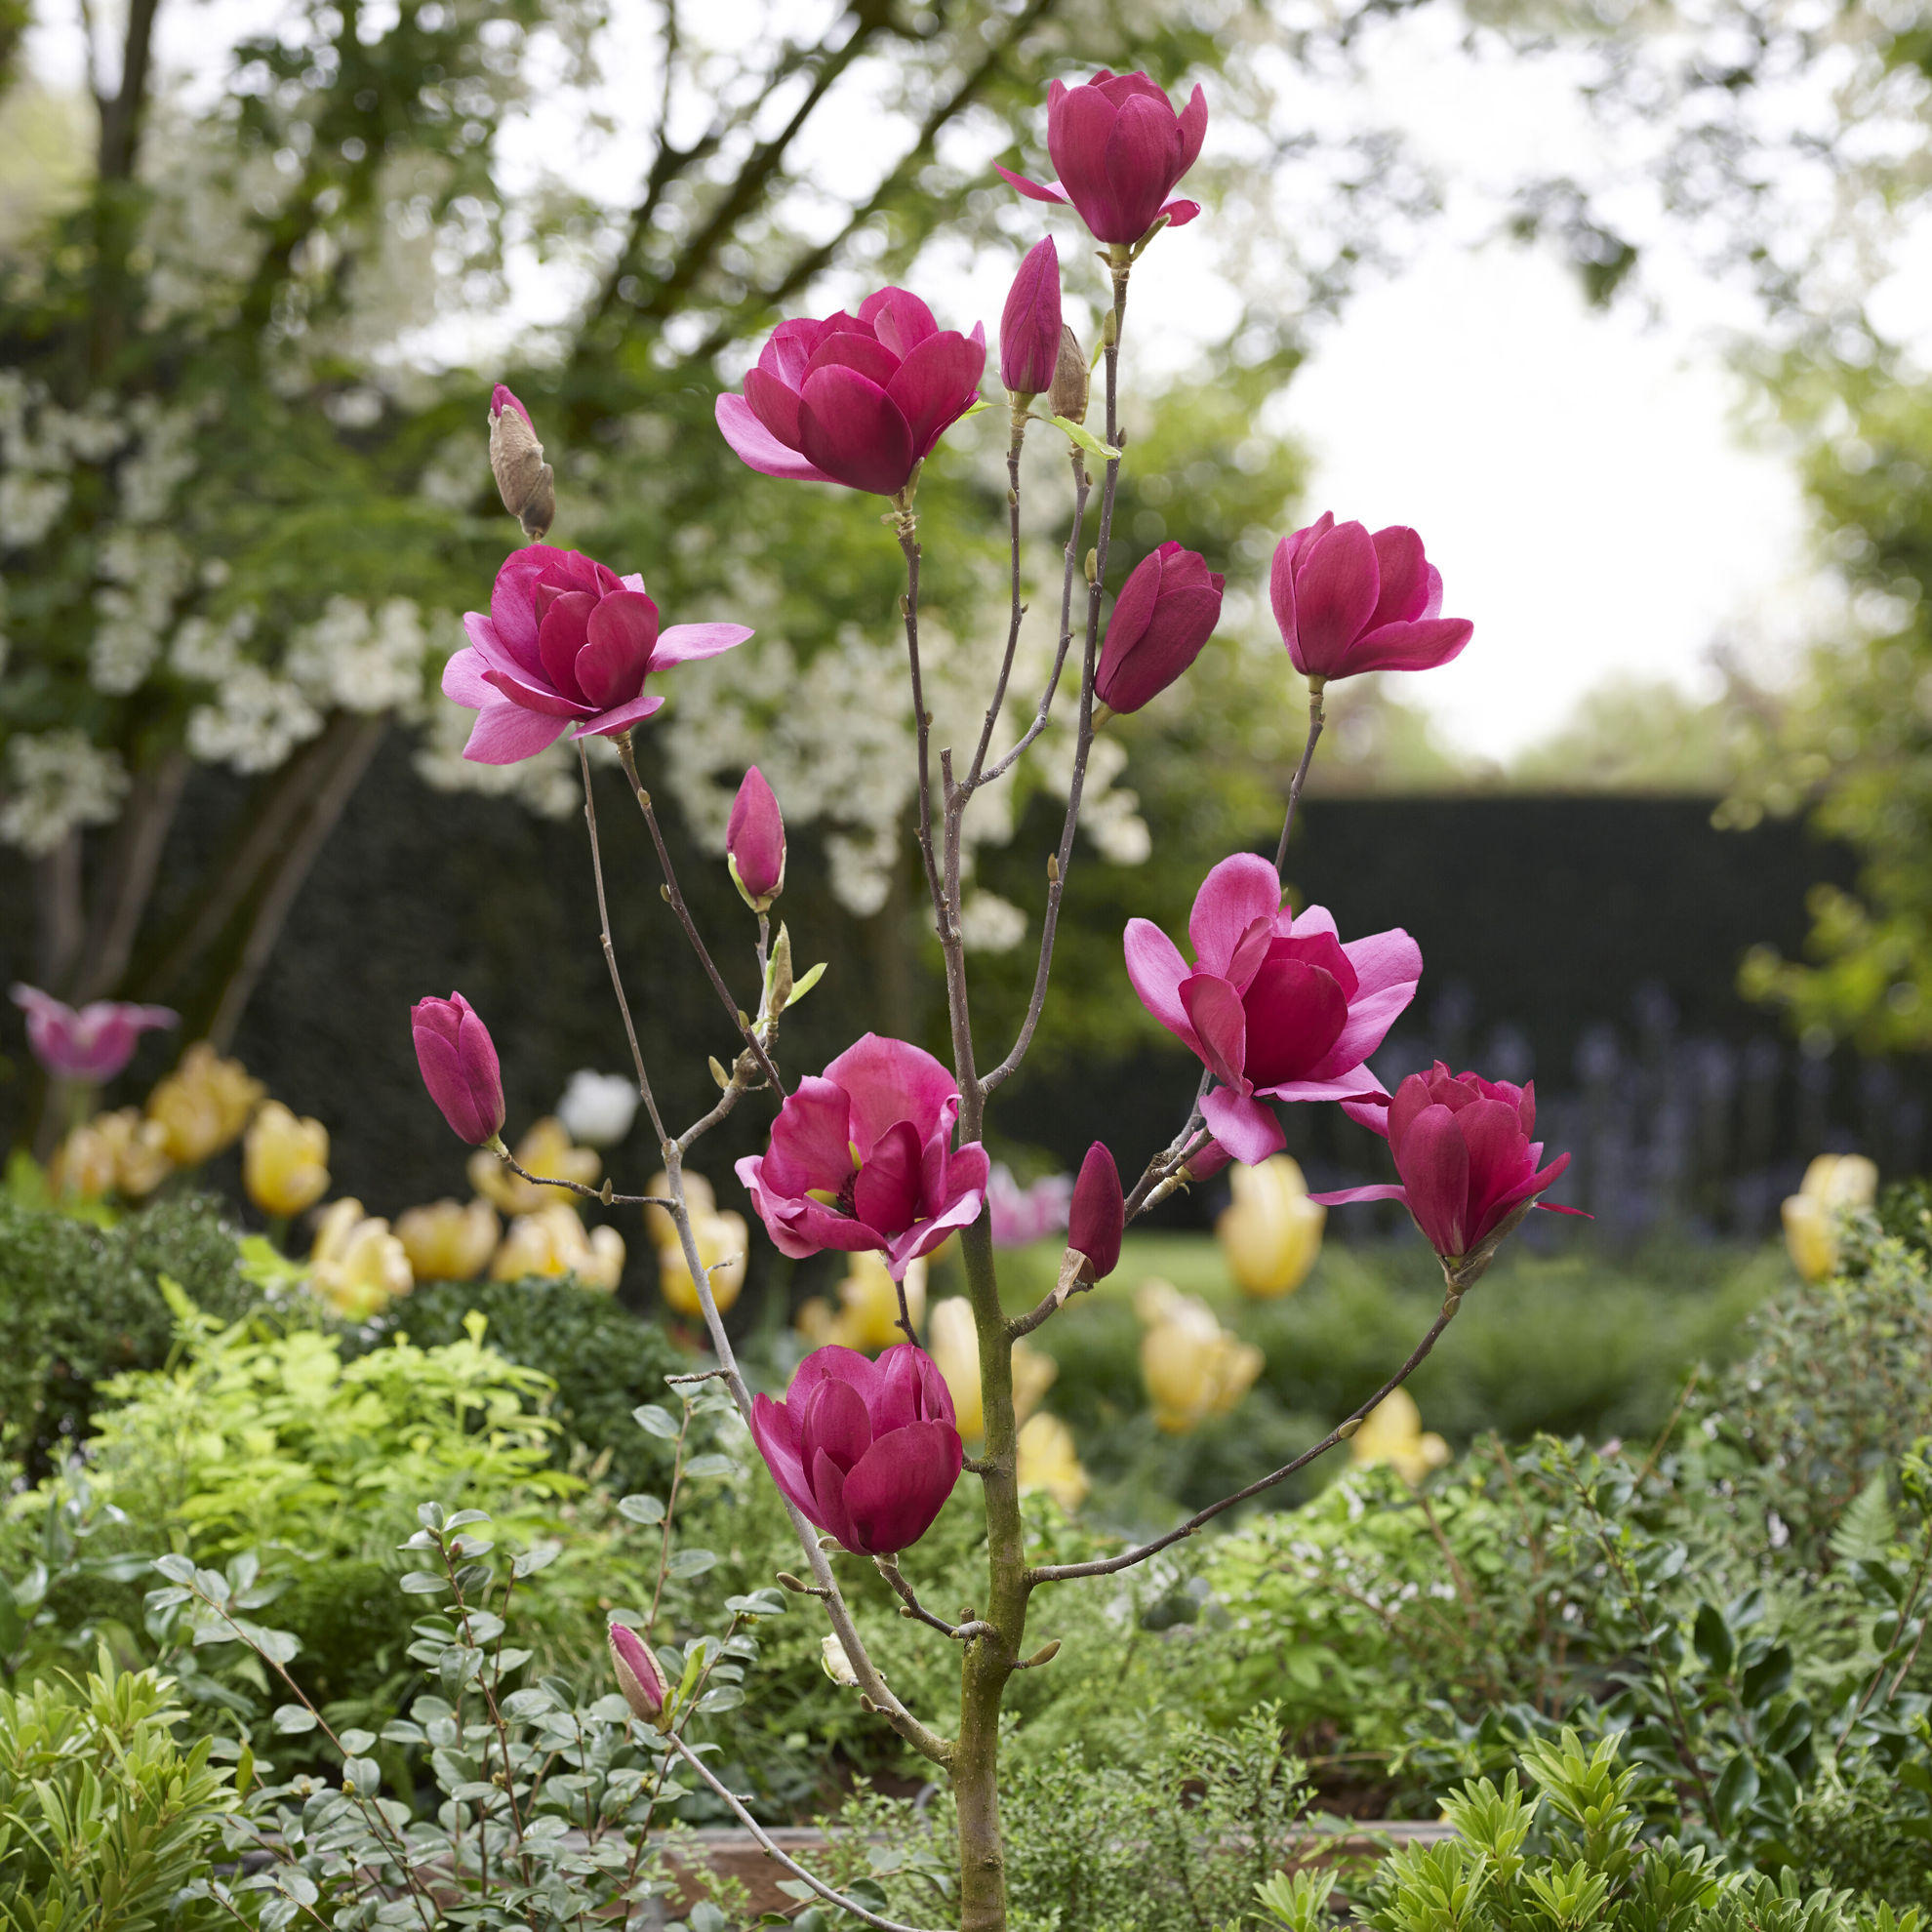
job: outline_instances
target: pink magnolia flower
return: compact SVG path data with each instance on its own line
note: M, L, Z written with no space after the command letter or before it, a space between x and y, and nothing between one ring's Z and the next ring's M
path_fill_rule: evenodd
M1534 1086L1489 1081L1471 1073L1455 1075L1438 1060L1430 1072L1412 1074L1400 1083L1382 1126L1366 1111L1359 1117L1387 1135L1401 1183L1358 1187L1309 1197L1324 1205L1385 1199L1402 1201L1438 1255L1453 1263L1475 1250L1519 1209L1530 1203L1548 1211L1576 1215L1581 1211L1536 1200L1567 1168L1571 1157L1566 1151L1539 1171L1544 1145L1531 1140L1535 1124Z
M499 1136L505 1117L499 1059L487 1027L464 997L455 991L448 1000L425 997L412 1009L412 1030L420 1070L426 1088L458 1138L479 1147Z
M728 868L742 896L754 910L765 911L784 888L787 845L783 819L776 795L756 765L747 769L729 815L726 837Z
M826 1067L823 1078L803 1078L780 1110L766 1154L740 1159L735 1168L779 1251L794 1260L825 1250L882 1252L894 1280L901 1279L908 1264L979 1218L988 1179L988 1157L978 1143L953 1149L949 1144L961 1101L953 1077L933 1056L907 1043L868 1033Z
M1188 669L1213 632L1222 609L1225 577L1207 570L1203 557L1169 540L1141 561L1127 578L1109 619L1096 673L1095 696L1118 715L1138 711Z
M1003 309L1000 330L1001 381L1010 394L1030 398L1051 389L1061 353L1063 328L1060 273L1056 244L1049 235L1028 252L1018 271Z
M716 421L727 442L750 467L767 475L796 480L834 482L889 498L901 493L945 431L974 406L986 357L985 328L977 324L970 337L940 329L927 303L907 291L890 286L865 300L856 317L842 311L821 321L800 318L781 324L746 374L744 395L722 394L715 404Z
M1048 101L1048 150L1061 179L1058 184L1040 184L995 164L998 173L1026 197L1074 206L1097 240L1113 245L1138 242L1162 215L1173 227L1187 223L1200 212L1198 203L1168 198L1200 153L1208 117L1204 94L1197 84L1185 109L1177 116L1165 93L1142 71L1120 77L1104 68L1088 84L1069 88L1057 79L1050 84Z
M14 1003L25 1012L28 1041L34 1057L50 1074L94 1085L111 1079L128 1066L141 1032L177 1026L180 1016L165 1007L110 1001L92 1002L78 1011L41 989L20 983L9 988Z
M1285 1136L1264 1099L1360 1102L1386 1098L1386 1090L1364 1063L1413 997L1422 968L1420 949L1400 928L1341 945L1332 915L1318 906L1294 916L1283 906L1279 877L1267 859L1241 853L1215 865L1195 898L1188 925L1197 962L1190 968L1171 940L1148 920L1134 919L1125 930L1128 974L1147 1010L1199 1056L1219 1083L1203 1100L1203 1116L1216 1141L1237 1162L1255 1164L1285 1146Z
M1065 1174L1046 1176L1023 1188L1003 1162L991 1166L986 1187L986 1201L991 1238L995 1247L1008 1248L1029 1245L1067 1228L1073 1189L1073 1177Z
M533 543L510 554L498 572L488 616L468 612L463 620L470 644L450 658L441 688L457 704L479 711L463 755L475 762L511 764L544 749L574 724L576 737L618 734L655 713L664 696L644 691L646 676L680 664L716 656L750 637L749 627L729 624L682 624L661 630L658 605L645 593L641 575L622 576L577 552Z
M1440 573L1427 561L1421 537L1412 529L1395 525L1370 535L1360 522L1339 524L1326 512L1316 522L1283 539L1274 552L1270 588L1274 615L1296 670L1327 680L1372 671L1429 669L1459 656L1473 632L1471 622L1439 618L1443 592Z
M916 1542L936 1519L955 1484L964 1458L951 1396L936 1363L917 1346L898 1343L873 1359L841 1346L820 1348L801 1361L781 1403L761 1394L754 1399L750 1429L778 1487L820 1529L833 1536L848 1550L875 1555L893 1554Z
M1091 1144L1074 1189L1069 1220L1068 1246L1088 1258L1092 1279L1097 1281L1108 1275L1118 1264L1125 1225L1125 1201L1116 1163L1104 1143Z

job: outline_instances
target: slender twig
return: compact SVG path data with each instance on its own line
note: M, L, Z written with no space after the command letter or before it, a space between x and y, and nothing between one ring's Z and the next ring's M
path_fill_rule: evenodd
M925 1608L919 1601L911 1586L902 1573L895 1558L875 1555L874 1563L880 1574L906 1607L904 1613L953 1639L968 1641L999 1634L993 1626L982 1620L969 1619L956 1627Z
M1002 777L1041 735L1047 726L1072 638L1071 602L1078 558L1078 542L1091 486L1085 471L1081 450L1076 447L1072 454L1076 504L1064 556L1064 572L1059 637L1054 664L1033 719L1020 740L983 774L978 784L989 784Z
M831 1888L786 1855L774 1843L740 1798L717 1778L682 1739L673 1735L668 1740L671 1746L725 1803L752 1836L760 1849L825 1900L883 1932L920 1932L876 1913Z
M580 741L580 763L584 794L584 812L591 852L603 951L631 1052L638 1090L657 1137L662 1144L665 1138L664 1124L651 1087L634 1024L623 985L612 940L590 772L586 751Z
M608 1180L601 1187L595 1187L569 1179L533 1174L520 1165L505 1148L497 1154L500 1162L527 1183L535 1186L558 1187L584 1198L596 1200L604 1205L652 1205L669 1208L671 1204L667 1198L651 1194L637 1195L622 1194L611 1191Z
M1290 837L1296 811L1324 722L1323 702L1324 678L1311 675L1308 680L1309 729L1301 759L1291 781L1282 828L1274 861L1275 870L1278 876L1285 867Z
M983 1087L988 1095L1015 1073L1025 1057L1041 1018L1050 977L1061 904L1071 864L1081 799L1094 735L1093 708L1106 574L1124 436L1117 423L1117 388L1119 349L1130 265L1124 252L1115 252L1112 272L1114 299L1106 344L1107 442L1116 453L1107 462L1096 543L1090 568L1085 647L1075 753L1060 845L1052 865L1034 985L1018 1036L1005 1058L985 1076Z
M1029 1583L1057 1582L1116 1573L1146 1560L1173 1545L1190 1537L1223 1512L1285 1480L1353 1434L1367 1415L1399 1387L1426 1358L1456 1313L1461 1298L1451 1294L1426 1335L1392 1377L1371 1397L1357 1407L1346 1421L1290 1463L1190 1516L1173 1531L1111 1558L1081 1563L1034 1567L1028 1573Z
M1026 413L1015 403L1012 414L1012 431L1007 460L1009 482L1010 612L1008 635L997 679L963 788L969 795L978 785L1008 689L1026 608L1022 598L1022 568L1020 464Z
M617 736L621 763L650 831L664 876L665 895L712 986L775 1092L784 1099L785 1087L761 1039L731 993L709 952L684 901L651 798L639 778L628 732Z
M1704 1369L1701 1364L1692 1370L1683 1387L1669 1419L1653 1444L1637 1475L1638 1486L1650 1475L1674 1432L1689 1400L1697 1387Z
M917 765L918 843L943 944L949 923L934 841L930 759L931 715L924 701L918 624L918 604L921 550L908 489L893 500L897 510L896 533L907 567L907 586L902 605L914 716Z

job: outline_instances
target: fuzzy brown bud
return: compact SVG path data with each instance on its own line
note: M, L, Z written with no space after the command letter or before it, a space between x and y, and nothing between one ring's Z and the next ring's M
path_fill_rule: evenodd
M518 519L527 539L535 543L546 533L555 517L554 476L526 409L505 385L497 384L489 410L491 467L505 508Z
M1059 352L1049 392L1049 406L1052 414L1077 423L1084 423L1089 401L1090 376L1088 363L1077 338L1069 326L1063 325Z

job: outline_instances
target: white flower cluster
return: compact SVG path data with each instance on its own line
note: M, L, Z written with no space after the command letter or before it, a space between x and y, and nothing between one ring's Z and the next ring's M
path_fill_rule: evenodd
M114 421L106 397L96 398L78 412L56 407L43 385L30 383L16 371L0 371L0 548L25 548L41 542L65 507L70 495L72 470L76 461L102 462L125 441L126 430Z
M13 737L8 745L8 792L0 810L0 838L37 860L53 851L77 826L105 825L116 818L130 782L118 754L94 746L80 730L56 730Z
M221 680L214 703L197 706L189 715L186 738L190 754L203 763L224 763L243 775L275 770L297 745L320 732L323 718L294 682L277 677L260 664L241 661Z
M369 714L415 707L423 698L427 642L421 610L411 598L389 597L373 612L365 603L338 594L330 599L321 618L294 631L283 669L309 701L324 710L337 707Z
M192 563L185 549L169 531L124 526L111 530L101 544L95 569L105 582L94 596L96 623L89 649L89 678L98 691L122 696L140 687L159 657L177 599L192 578Z

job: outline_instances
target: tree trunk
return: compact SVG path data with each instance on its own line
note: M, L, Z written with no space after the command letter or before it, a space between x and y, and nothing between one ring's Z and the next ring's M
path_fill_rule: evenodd
M151 896L162 854L189 773L190 761L185 751L177 746L136 777L130 798L117 829L108 869L79 960L75 993L77 1002L102 998L116 991L126 973L134 944Z
M1000 1704L1024 1640L1028 1591L1017 1477L1017 1427L1012 1389L1012 1343L1000 1306L988 1217L984 1215L960 1236L979 1343L985 1425L983 1480L987 1521L989 1602L984 1614L998 1635L969 1644L963 1665L959 1739L952 1774L957 1815L961 1879L959 1932L1005 1932L1007 1920L1005 1872L998 1799L997 1755Z

